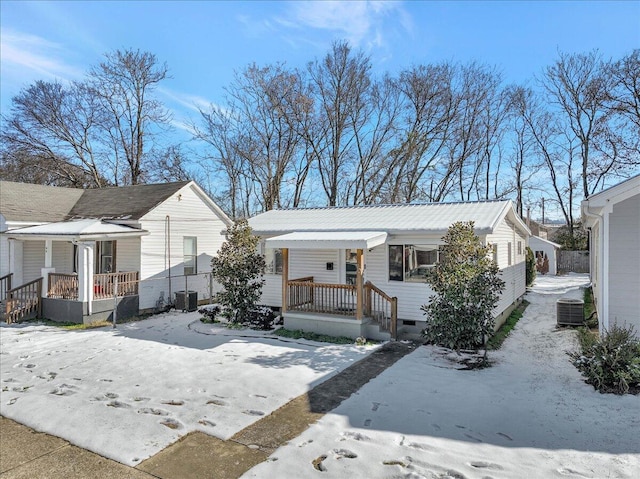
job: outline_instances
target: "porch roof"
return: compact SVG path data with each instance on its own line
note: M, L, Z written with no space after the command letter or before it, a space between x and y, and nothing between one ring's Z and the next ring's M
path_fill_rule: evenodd
M379 231L302 231L300 232L294 232L266 239L266 246L272 248L307 249L370 249L386 243L387 233Z
M83 219L81 220L75 220L58 222L10 230L5 233L8 237L24 240L40 240L44 239L63 240L67 241L72 240L101 240L114 239L126 237L136 237L148 235L148 231L127 226L113 223L98 219Z

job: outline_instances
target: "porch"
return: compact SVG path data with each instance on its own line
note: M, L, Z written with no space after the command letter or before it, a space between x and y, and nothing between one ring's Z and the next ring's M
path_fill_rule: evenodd
M285 327L338 336L358 337L362 336L374 339L397 339L397 298L390 296L370 282L364 279L365 263L364 250L370 250L385 243L387 236L385 232L307 232L291 233L266 239L266 247L280 249L282 261L282 299L281 304ZM349 270L354 276L335 277L340 283L314 281L314 275L289 279L289 249L304 250L348 250L355 253L355 263L349 263L355 271ZM328 263L326 268L333 267L333 263Z

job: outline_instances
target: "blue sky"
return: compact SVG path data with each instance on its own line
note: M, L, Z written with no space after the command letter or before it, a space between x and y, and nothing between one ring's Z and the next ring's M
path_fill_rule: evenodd
M291 66L304 66L308 61L324 56L333 40L345 39L371 56L374 71L394 73L413 64L436 62L442 60L465 61L474 60L499 66L508 82L525 82L554 60L559 52L584 52L597 48L606 56L618 57L640 46L640 2L490 2L484 1L450 2L278 2L256 1L247 2L99 1L47 2L3 0L0 4L1 32L0 58L1 88L0 105L3 115L9 111L10 100L21 88L38 79L80 79L88 67L99 62L104 53L119 48L131 48L149 51L168 64L172 78L164 82L160 97L172 111L177 125L196 113L195 106L222 102L223 88L232 78L233 72L252 62L263 64L281 61Z

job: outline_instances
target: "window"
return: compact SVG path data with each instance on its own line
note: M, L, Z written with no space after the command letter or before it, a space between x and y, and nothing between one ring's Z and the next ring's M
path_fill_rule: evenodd
M283 270L282 249L265 248L265 252L264 256L266 265L265 272L269 274L274 274L281 275Z
M517 244L517 253L518 255L522 255L522 241L518 241Z
M184 275L193 275L197 274L197 237L183 237L183 251Z
M345 249L345 276L346 284L352 285L356 285L357 269L357 250Z
M94 269L97 274L111 273L115 271L115 241L96 241L95 256L95 265Z
M510 242L508 242L508 265L511 266L512 264L512 243Z
M417 282L425 282L429 271L439 260L442 253L437 245L411 245L389 245L389 280L394 281Z
M494 263L498 264L498 246L495 242L492 246L493 255L493 259Z

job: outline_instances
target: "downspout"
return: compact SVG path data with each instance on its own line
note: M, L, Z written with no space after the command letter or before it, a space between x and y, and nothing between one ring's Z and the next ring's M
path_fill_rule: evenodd
M172 304L172 297L171 274L171 265L170 242L170 216L166 214L165 221L165 267L168 266L168 283L169 281L167 304Z
M598 233L597 269L599 273L597 288L600 294L598 295L601 302L596 302L596 311L598 311L600 333L602 332L603 326L605 306L607 302L604 295L604 231L605 227L604 220L604 214L601 215L590 211L588 205L581 209L586 217L598 220L597 223L599 224ZM590 232L590 248L593 241L592 235L593 231L592 228L589 228ZM590 273L590 277L593 285L593 276L591 271Z

